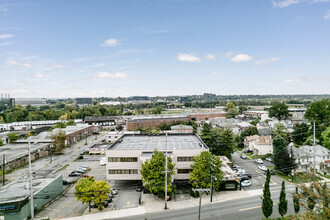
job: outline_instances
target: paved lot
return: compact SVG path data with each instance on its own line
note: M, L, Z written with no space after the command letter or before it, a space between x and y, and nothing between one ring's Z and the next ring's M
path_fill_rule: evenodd
M266 161L265 160L263 164L258 164L253 160L243 159L240 158L240 154L236 152L232 155L232 161L237 165L241 166L245 170L247 174L251 174L252 176L251 182L252 184L251 186L242 188L243 190L247 190L262 189L266 179L265 172L258 169L259 165L269 166L273 166L274 165L270 162ZM271 181L270 185L273 186L280 184L281 184L282 180L282 179L274 175L271 176Z

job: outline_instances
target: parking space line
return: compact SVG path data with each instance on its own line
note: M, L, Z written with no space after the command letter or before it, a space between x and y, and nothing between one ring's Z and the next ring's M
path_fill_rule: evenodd
M239 212L244 211L246 211L254 209L260 208L263 206L256 206L247 208L241 209L239 209ZM273 205L276 205L276 203L273 203Z
M257 172L266 178L267 178L265 175L257 170L254 170ZM273 180L270 178L270 182L271 181L275 184L273 185L277 185L277 183Z

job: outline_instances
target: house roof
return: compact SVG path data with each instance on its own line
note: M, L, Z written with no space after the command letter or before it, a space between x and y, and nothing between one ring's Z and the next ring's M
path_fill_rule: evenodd
M245 137L247 141L252 141L257 139L261 137L258 135L252 135L254 136L249 136Z
M261 128L263 129L258 129L259 134L262 136L267 136L271 135L271 132L269 128Z

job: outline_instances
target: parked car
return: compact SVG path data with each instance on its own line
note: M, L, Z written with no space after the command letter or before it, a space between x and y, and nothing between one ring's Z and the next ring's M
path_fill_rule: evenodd
M263 171L267 171L267 167L265 166L258 166L259 169Z
M251 182L248 180L243 180L245 181L241 182L241 186L246 187L251 185Z
M136 189L137 192L142 192L144 188L143 186L137 186Z
M109 203L113 202L112 201L112 197L109 197L105 200Z
M252 177L252 175L250 174L243 174L243 176L247 176L250 180Z
M232 165L232 169L237 169L241 167L237 165Z
M82 175L82 173L74 171L70 173L69 176L70 177L77 177L78 175L78 177Z
M114 189L111 190L112 194L113 195L117 195L118 194L118 190Z
M240 157L243 159L246 159L248 157L244 154L243 153Z
M249 177L244 175L243 174L240 178L240 180L241 182L247 180L249 180Z
M101 166L105 166L107 162L107 158L106 157L102 157L100 160L100 164Z
M93 203L89 206L92 208L98 208L98 204ZM108 207L108 203L110 203L108 201L104 201L103 204L104 207Z
M264 159L268 161L271 162L272 162L272 159L268 157Z
M68 180L63 180L63 185L68 185L72 184L72 181Z
M256 159L255 162L261 164L263 163L263 160L261 159Z
M86 171L79 169L76 170L72 172L75 172L83 174L86 173L84 172Z
M244 150L244 153L253 153L253 151L251 150Z
M93 177L94 179L94 176L92 175L87 174L83 174L82 177L89 178L89 177Z
M87 169L83 167L77 167L76 170L81 170L85 172L88 170L89 169Z

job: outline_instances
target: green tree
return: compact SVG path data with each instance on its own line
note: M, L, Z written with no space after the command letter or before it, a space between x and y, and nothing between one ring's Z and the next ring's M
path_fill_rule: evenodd
M142 180L146 189L152 193L157 194L159 195L164 194L165 190L165 162L166 160L164 152L160 152L155 149L154 154L151 159L146 161L142 166L141 172L142 178ZM172 161L171 157L168 156L168 171L169 171L167 175L168 178L167 191L170 196L172 192L172 185L170 181L171 181L173 175L175 174L174 169L174 165Z
M263 191L262 204L262 211L265 217L267 218L272 215L273 209L273 202L271 198L271 195L269 185L271 175L269 171L270 170L267 170L266 179Z
M231 129L227 128L223 129L219 128L213 128L211 131L211 137L210 142L208 146L209 146L213 154L218 155L223 155L229 158L230 159L235 147L236 147L237 143L235 141L235 136L232 131Z
M273 104L269 109L269 117L274 117L278 119L278 120L282 120L286 119L290 116L289 112L288 107L285 103L275 103L277 104Z
M255 126L261 121L258 119L254 119L254 120L249 123L253 125Z
M4 140L0 139L0 146L1 146L5 145L3 143L3 141Z
M18 140L19 139L19 135L17 133L13 132L14 133L10 133L7 135L10 141L10 143L12 143Z
M287 147L287 143L285 139L281 137L276 137L273 141L273 157L274 161L275 169L280 171L288 175L295 166L292 154L290 158L290 156Z
M245 111L247 111L247 107L243 105L240 105L239 108L239 113L241 114Z
M318 124L323 124L324 122L327 127L330 123L330 99L328 98L329 99L324 99L320 101L317 101L313 103L308 107L304 116L307 119L311 121L315 121L317 125Z
M294 131L292 133L292 137L294 142L299 145L302 145L306 140L309 135L309 125L308 125L305 123L302 123L294 125Z
M236 108L235 104L231 103L233 102L229 102L227 103L226 104L224 109L227 113L229 110L230 109L235 109Z
M321 136L323 140L323 141L322 145L328 149L330 149L330 125L326 130L322 132Z
M77 200L82 202L83 203L88 203L89 205L89 211L91 211L91 203L94 199L92 190L92 186L95 181L93 177L89 177L89 178L80 179L78 182L75 186L75 190L74 194Z
M277 123L274 130L272 130L272 136L273 138L278 137L282 137L288 142L290 142L290 136L288 131L286 127L281 123Z
M3 116L0 116L0 124L6 123L5 122Z
M296 191L294 195L293 193L293 198L294 210L297 215L300 209L299 200L298 190L298 187L296 187Z
M66 145L66 141L67 139L65 131L61 130L58 131L53 133L51 136L52 141L53 149L56 153L61 153L64 148L65 150Z
M282 182L282 185L279 199L278 210L281 216L283 217L287 212L288 208L288 204L286 199L285 184L284 179Z
M221 169L222 164L219 156L215 156L211 154L213 153L206 151L204 151L194 157L194 162L191 166L192 172L191 170L189 179L192 184L193 188L210 188L211 186L211 175L212 171L211 166L213 169L213 175L218 181L214 181L214 187L215 189L219 189L220 185L220 180L224 179L223 178L223 173Z
M239 116L239 112L235 109L237 108L230 108L229 110L228 108L227 114L227 118L235 118L238 114Z
M76 185L74 194L77 200L89 204L89 211L91 211L91 202L94 202L98 207L101 211L104 208L103 205L104 202L108 197L111 188L107 182L103 180L95 181L93 177L89 177L89 178L80 179Z

